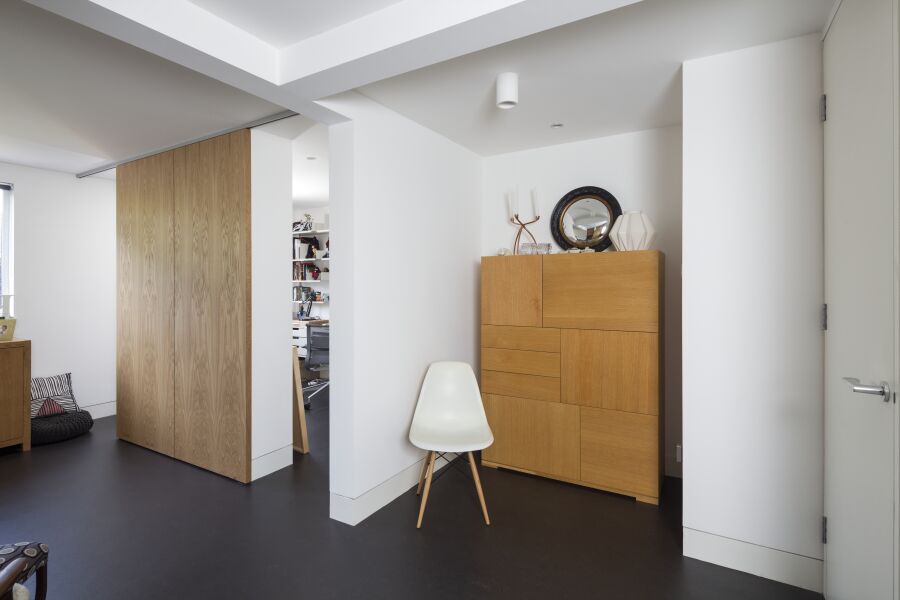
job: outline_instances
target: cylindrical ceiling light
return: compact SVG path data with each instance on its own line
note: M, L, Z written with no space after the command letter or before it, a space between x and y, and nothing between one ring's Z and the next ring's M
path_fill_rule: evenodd
M514 72L505 72L498 75L496 83L496 103L498 108L503 109L510 109L514 107L518 104L518 74Z

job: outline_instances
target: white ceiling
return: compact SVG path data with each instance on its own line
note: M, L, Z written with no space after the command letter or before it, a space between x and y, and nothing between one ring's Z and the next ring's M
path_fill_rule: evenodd
M190 2L244 30L272 46L279 49L360 18L400 1L396 0L257 0L250 2L243 0L190 0Z
M18 0L1 0L0 11L0 161L71 172L83 171L112 160L130 157L223 130L284 110L280 107L191 70Z
M821 31L835 0L646 0L603 14L362 87L360 92L483 156L681 123L681 63L685 60ZM498 72L517 71L520 77L519 106L510 110L496 109L494 83ZM550 129L550 123L564 122L562 129Z

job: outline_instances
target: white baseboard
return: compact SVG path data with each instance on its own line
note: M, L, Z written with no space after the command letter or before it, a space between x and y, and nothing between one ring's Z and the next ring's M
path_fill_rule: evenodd
M823 593L823 560L808 557L684 527L683 532L683 555L689 557L770 579L819 593Z
M373 514L413 487L417 486L425 458L424 458L370 490L355 498L351 498L334 493L330 494L330 518L354 526ZM435 467L436 471L449 463L446 459L441 458L436 461ZM451 460L456 456L451 453L447 453Z
M251 460L251 481L255 481L277 471L293 464L293 446L292 444L273 451Z
M88 406L79 406L85 411L89 412L94 420L111 416L116 415L116 402L114 401L98 404Z

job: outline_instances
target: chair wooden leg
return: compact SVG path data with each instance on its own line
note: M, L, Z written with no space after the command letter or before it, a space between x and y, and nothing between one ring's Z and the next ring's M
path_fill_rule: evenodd
M490 521L486 504L480 480L473 453L468 451L468 457L470 466L478 495L483 513L485 524L490 525Z
M426 506L431 485L435 462L436 454L435 452L431 452L429 459L424 487L417 524L417 529L421 528L423 518Z
M46 564L37 570L36 577L36 589L35 600L45 600L47 593L47 566Z
M424 460L416 493L417 496L421 494L427 471L429 465L432 452L427 452Z

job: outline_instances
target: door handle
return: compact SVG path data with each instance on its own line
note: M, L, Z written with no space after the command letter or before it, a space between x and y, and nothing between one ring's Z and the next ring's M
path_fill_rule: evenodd
M861 385L859 378L845 377L842 379L849 383L852 392L857 393L883 396L883 402L890 402L892 396L888 382L882 382L878 385Z

